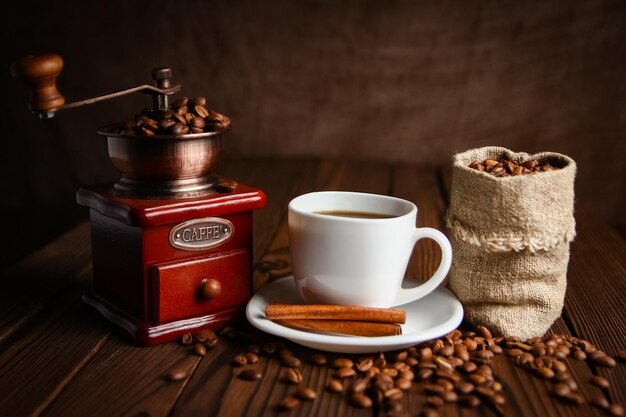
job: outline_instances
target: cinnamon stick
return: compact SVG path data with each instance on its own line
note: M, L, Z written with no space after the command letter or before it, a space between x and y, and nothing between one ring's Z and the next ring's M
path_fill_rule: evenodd
M370 322L396 324L404 324L406 319L406 310L398 309L375 308L356 306L326 305L306 304L274 304L266 306L265 313L268 320L285 319L313 319L336 320L354 320L364 322Z
M274 322L281 325L299 330L324 332L367 337L388 336L400 335L402 333L401 326L396 324L348 320L301 319L275 319Z

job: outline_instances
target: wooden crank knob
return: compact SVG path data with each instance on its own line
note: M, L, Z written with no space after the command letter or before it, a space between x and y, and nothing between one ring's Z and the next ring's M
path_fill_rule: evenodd
M46 54L27 56L14 63L11 70L14 77L19 78L26 82L29 86L31 90L31 94L29 106L30 109L37 112L46 112L62 106L65 102L64 98L58 90L56 86L56 80L60 73L63 67L63 60L58 54L50 53Z
M205 279L201 284L200 289L200 293L203 298L208 300L212 300L220 295L222 290L220 282L214 279Z

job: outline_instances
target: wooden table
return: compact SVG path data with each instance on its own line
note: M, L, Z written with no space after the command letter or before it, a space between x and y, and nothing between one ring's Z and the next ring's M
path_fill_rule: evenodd
M260 343L274 338L257 331L243 321L237 327L244 336L233 340L225 338L203 358L190 354L190 347L174 342L149 348L135 347L112 331L106 323L82 304L80 296L90 285L91 266L89 224L84 222L4 273L0 302L0 416L251 416L280 414L275 407L283 397L296 389L283 381L284 370L277 358L262 355L257 367L264 373L261 381L248 382L236 377L240 369L231 365L231 359L251 342ZM257 287L270 280L289 274L285 208L292 197L312 190L341 189L394 195L414 201L419 207L418 225L443 229L442 218L446 205L449 177L446 170L378 163L305 159L285 160L223 161L220 174L263 188L268 196L268 207L256 212L254 230L254 282ZM582 207L576 207L578 236L572 246L565 309L550 331L588 339L613 356L626 347L626 241ZM547 394L550 383L515 365L510 358L500 354L494 358L493 369L507 399L505 416L601 416L605 413L589 405L566 405ZM326 392L323 387L333 371L329 367L312 366L306 362L314 352L310 349L285 343L287 347L304 360L302 384L317 389L316 401L302 403L288 415L351 416L385 415L383 410L354 408L340 395ZM568 360L569 367L586 399L600 391L586 382L594 373L606 377L611 384L605 395L609 401L626 404L626 364L620 363L614 368L598 368L584 361ZM429 242L418 244L409 268L409 276L418 280L429 275L438 261L437 249ZM403 397L404 410L414 417L422 411L425 397L421 384L415 384ZM492 411L484 406L472 411L450 403L440 408L440 415L451 416L493 415ZM178 382L168 382L164 377L174 365L186 369L190 376Z

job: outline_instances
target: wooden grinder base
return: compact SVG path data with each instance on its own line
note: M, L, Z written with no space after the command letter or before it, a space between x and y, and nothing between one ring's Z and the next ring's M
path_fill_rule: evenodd
M122 196L112 192L109 184L81 188L77 193L77 202L90 208L93 268L93 291L83 296L84 302L94 308L107 320L130 337L135 344L146 346L174 340L184 333L207 329L215 330L225 326L241 316L252 293L252 224L253 210L264 206L266 198L262 190L239 184L230 192L209 194L199 198L171 199L141 199ZM218 239L211 243L209 233L195 233L201 229L208 230L221 224L227 224L228 239ZM189 239L193 234L200 246L185 247L171 242L176 233Z

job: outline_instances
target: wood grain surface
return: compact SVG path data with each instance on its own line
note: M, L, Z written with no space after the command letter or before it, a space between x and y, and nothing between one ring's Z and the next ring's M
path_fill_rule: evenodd
M236 325L237 337L221 336L220 343L203 357L193 355L191 347L174 342L149 348L133 347L80 302L80 296L90 285L89 227L85 222L2 274L6 290L0 293L0 415L5 416L284 416L385 416L384 409L358 409L347 402L345 396L329 393L324 387L334 371L328 366L312 366L312 355L318 352L256 330L244 320ZM286 214L287 202L296 195L315 190L350 190L393 195L413 201L419 207L418 225L442 229L449 183L447 171L407 164L397 165L363 161L318 159L286 160L272 159L229 161L223 168L224 175L265 189L269 206L255 213L254 288L290 274ZM586 338L613 356L626 347L624 302L626 267L626 242L582 205L576 211L578 236L573 244L564 312L548 332ZM604 412L587 404L577 406L564 404L548 394L551 383L516 365L511 358L498 354L492 363L497 381L501 383L507 400L504 416L603 416ZM286 369L276 355L259 354L259 362L242 368L231 365L233 356L271 341L291 351L303 361L301 386L311 387L318 397L313 401L303 401L289 413L280 412L276 407L285 396L295 393L296 386L285 383ZM625 403L626 365L622 363L613 368L599 368L590 362L568 360L569 370L586 400L599 393L612 402ZM426 241L417 245L407 272L408 279L417 282L429 277L439 260L437 245ZM403 408L411 416L417 416L424 408L425 395L422 384L415 384L402 397ZM440 416L496 416L486 405L473 411L451 403L440 408ZM604 392L588 383L591 375L605 375L611 386ZM238 375L250 367L263 373L259 381L246 381ZM181 368L187 376L177 382L165 378L173 367ZM357 359L362 356L325 353L329 361L341 357ZM386 354L391 361L396 352Z

